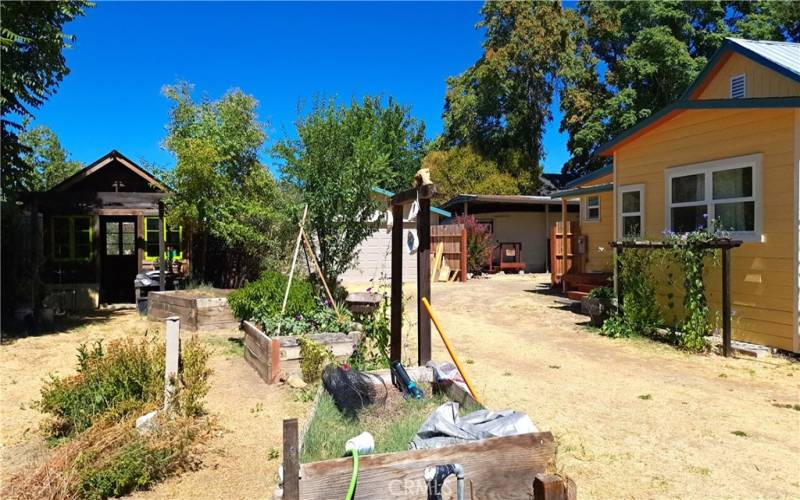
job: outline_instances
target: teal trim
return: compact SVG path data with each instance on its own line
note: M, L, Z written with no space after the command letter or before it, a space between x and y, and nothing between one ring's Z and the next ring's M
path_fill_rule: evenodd
M557 199L580 196L590 194L612 191L613 189L613 183L608 183L584 188L580 188L556 192L551 194L551 199Z
M396 194L388 190L378 187L373 187L372 190L374 192L390 198ZM436 207L431 206L431 211L443 217L448 218L452 217L452 213Z
M691 94L701 85L727 51L731 51L751 59L756 62L782 75L795 81L800 82L800 74L792 69L777 63L765 57L757 52L742 45L730 39L725 39L722 45L713 55L702 71L690 86L681 96L681 100L688 99Z
M594 171L588 173L583 176L573 180L565 184L565 189L567 189L584 184L590 181L609 174L613 173L613 165L608 165Z
M666 116L672 112L678 110L707 109L759 109L782 108L800 108L800 97L773 97L765 98L720 99L676 101L641 121L604 144L599 149L597 154L602 155L610 151L615 146Z

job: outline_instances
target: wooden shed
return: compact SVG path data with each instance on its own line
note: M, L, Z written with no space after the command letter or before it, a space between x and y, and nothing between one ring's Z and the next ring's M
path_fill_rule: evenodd
M178 275L187 275L189 268L189 234L179 225L173 225L166 221L163 233L159 233L159 205L169 189L150 173L117 151L113 150L96 161L47 191L33 194L28 201L28 210L35 215L32 227L42 245L33 251L39 276L49 294L61 294L63 306L69 309L92 309L103 303L120 303L133 302L135 297L134 279L137 273L158 268L159 258L159 234L163 235L166 261Z

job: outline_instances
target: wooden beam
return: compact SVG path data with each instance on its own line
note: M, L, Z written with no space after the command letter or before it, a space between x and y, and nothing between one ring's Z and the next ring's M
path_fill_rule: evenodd
M165 291L166 284L165 257L165 223L164 216L165 208L163 203L159 201L159 221L158 225L159 251L159 256L158 260L159 264L159 291Z
M436 193L436 189L434 184L429 184L406 190L395 194L391 199L391 205L402 205L410 203L418 199L421 200L425 199L430 200Z
M356 498L381 498L414 499L425 498L426 484L422 473L426 466L433 464L460 463L465 468L467 481L471 481L474 488L474 498L531 499L531 485L536 475L545 472L554 465L555 443L551 433L545 432L484 439L467 443L435 449L423 449L361 456ZM345 497L352 471L352 458L346 457L337 459L303 464L301 468L300 492L303 499L316 500ZM455 481L451 479L445 483L445 492L453 493ZM284 498L287 483L284 478ZM445 498L453 498L453 494L446 494Z
M403 320L402 316L403 302L402 277L403 259L403 205L394 205L392 209L393 223L391 239L391 310L390 361L401 361L402 347L402 328Z
M461 231L460 244L460 282L466 282L468 278L467 276L468 268L468 253L467 236L468 238L466 227L464 224Z
M283 422L283 500L299 500L300 496L299 491L300 467L299 454L299 446L298 423L298 419L285 419Z
M723 356L728 357L731 352L731 267L730 248L722 248L722 310L723 332Z
M417 298L418 320L418 366L424 366L431 358L431 323L429 315L422 303L422 298L426 298L430 303L431 299L430 246L431 242L430 231L430 199L422 198L419 201L420 207L417 219L417 228L419 240L419 247L417 253L417 285L418 289Z
M561 202L562 228L561 251L561 284L563 293L567 293L567 287L565 278L567 273L567 264L568 260L567 253L567 233L568 235L567 226L567 200L562 197Z

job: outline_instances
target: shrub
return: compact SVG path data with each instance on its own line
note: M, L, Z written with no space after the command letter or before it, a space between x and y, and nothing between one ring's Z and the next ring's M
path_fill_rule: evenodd
M326 346L320 343L314 341L306 337L299 337L298 342L300 346L302 379L305 381L311 383L319 380L326 365L335 360L332 351Z
M467 257L469 272L479 273L486 263L492 247L491 236L487 225L478 224L474 216L459 216L455 218L455 223L460 224L464 224L467 232Z
M614 292L612 288L606 287L598 287L592 289L588 294L588 298L593 299L610 300L614 298Z
M111 342L106 349L100 341L89 347L82 345L78 348L78 374L64 378L51 377L42 388L41 399L37 404L40 411L52 415L46 423L46 432L52 437L68 437L85 430L100 420L116 421L130 415L138 415L161 404L164 393L164 345L150 340L139 340L127 339ZM182 350L183 369L178 381L175 410L183 415L196 415L202 411L201 400L207 392L207 379L210 373L206 366L209 353L197 340L184 343Z
M264 272L258 280L254 281L235 291L228 296L228 302L235 316L244 320L254 320L263 322L264 319L280 316L282 303L288 281L288 277L276 272ZM285 317L306 316L314 312L319 306L317 297L311 283L295 275L288 298Z

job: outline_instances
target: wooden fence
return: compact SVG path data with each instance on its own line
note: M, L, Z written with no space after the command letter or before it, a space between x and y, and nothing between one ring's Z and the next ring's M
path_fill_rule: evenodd
M468 256L467 249L467 236L466 229L463 224L450 224L446 225L433 225L430 227L431 241L431 258L435 259L440 243L442 246L442 261L452 271L458 272L457 278L462 282L467 282L467 260ZM435 269L433 264L430 269ZM431 278L435 280L436 276Z

